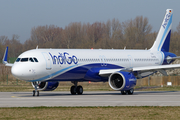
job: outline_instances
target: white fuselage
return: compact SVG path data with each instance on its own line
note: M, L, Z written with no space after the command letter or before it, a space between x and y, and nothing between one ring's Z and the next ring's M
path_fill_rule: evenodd
M84 81L92 81L98 77L98 70L107 69L130 68L134 67L151 66L162 65L164 58L164 53L159 51L143 50L129 50L101 49L33 49L35 50L30 50L23 53L19 56L20 60L14 63L11 70L13 75L17 78L21 80L30 81L45 81L49 80L62 81L71 81L75 80ZM88 74L92 74L92 78L88 78ZM32 58L35 58L39 61L37 62ZM23 57L23 61L21 61L22 59ZM99 77L99 81L101 81L100 79Z

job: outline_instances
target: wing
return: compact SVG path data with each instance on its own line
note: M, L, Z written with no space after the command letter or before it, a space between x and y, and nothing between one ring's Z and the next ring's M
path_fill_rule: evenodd
M137 67L132 68L128 69L115 69L101 70L99 71L99 75L104 77L107 76L108 76L113 73L119 71L129 71L129 72L131 71L140 73L147 72L153 72L158 71L164 75L168 75L167 74L165 70L173 69L177 69L180 68L180 64L174 64L170 65L165 65L151 66Z
M4 66L8 66L12 67L14 65L12 64L7 62L8 52L8 47L6 47L6 48L2 62L4 62L2 63L6 65Z

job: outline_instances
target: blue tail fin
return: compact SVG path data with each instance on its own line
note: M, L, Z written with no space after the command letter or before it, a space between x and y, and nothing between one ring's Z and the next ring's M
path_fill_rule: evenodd
M161 26L159 32L155 41L153 45L150 49L150 50L161 51L165 52L169 52L170 40L171 33L172 23L173 10L172 9L168 9L167 8L166 13Z
M4 54L3 60L2 61L4 65L5 63L5 66L11 66L12 68L13 64L12 63L8 63L7 59L8 55L8 45L7 47Z
M3 60L3 64L7 64L8 62L7 63L8 51L8 45L7 47L4 54Z

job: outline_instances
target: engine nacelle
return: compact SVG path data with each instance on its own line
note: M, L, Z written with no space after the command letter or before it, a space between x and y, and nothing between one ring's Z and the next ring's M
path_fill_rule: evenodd
M119 90L117 91L125 90L129 90L133 88L134 88L135 84L136 86L136 80L137 82L136 78L132 73L128 72L120 71L121 72L116 72L111 74L109 77L109 78L108 82L110 87L114 90Z
M37 83L33 82L32 81L32 85L35 89L35 84L38 83L38 87L37 85L38 90L43 91L52 91L56 89L58 87L59 83L60 82L35 82Z

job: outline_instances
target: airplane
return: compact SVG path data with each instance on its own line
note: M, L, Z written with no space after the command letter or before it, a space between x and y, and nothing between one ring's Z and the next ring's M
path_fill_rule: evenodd
M7 62L8 51L8 47L6 48L3 59L3 63L7 66L11 66L12 75L18 79L30 82L32 82L32 86L36 89L33 92L33 96L39 96L39 91L51 91L56 89L61 81L71 81L74 85L69 89L72 95L78 94L79 95L83 94L83 87L77 84L80 82L85 82L89 81L94 82L108 82L109 86L114 90L121 91L122 96L127 94L132 95L134 92L134 88L136 84L137 80L148 76L158 71L164 75L168 75L165 70L171 69L180 68L180 64L170 64L176 59L180 58L173 53L169 52L170 39L171 33L172 23L173 9L167 9L162 23L156 39L153 45L150 49L141 50L117 49L40 49L38 48L24 52L18 56L17 60L12 64Z

